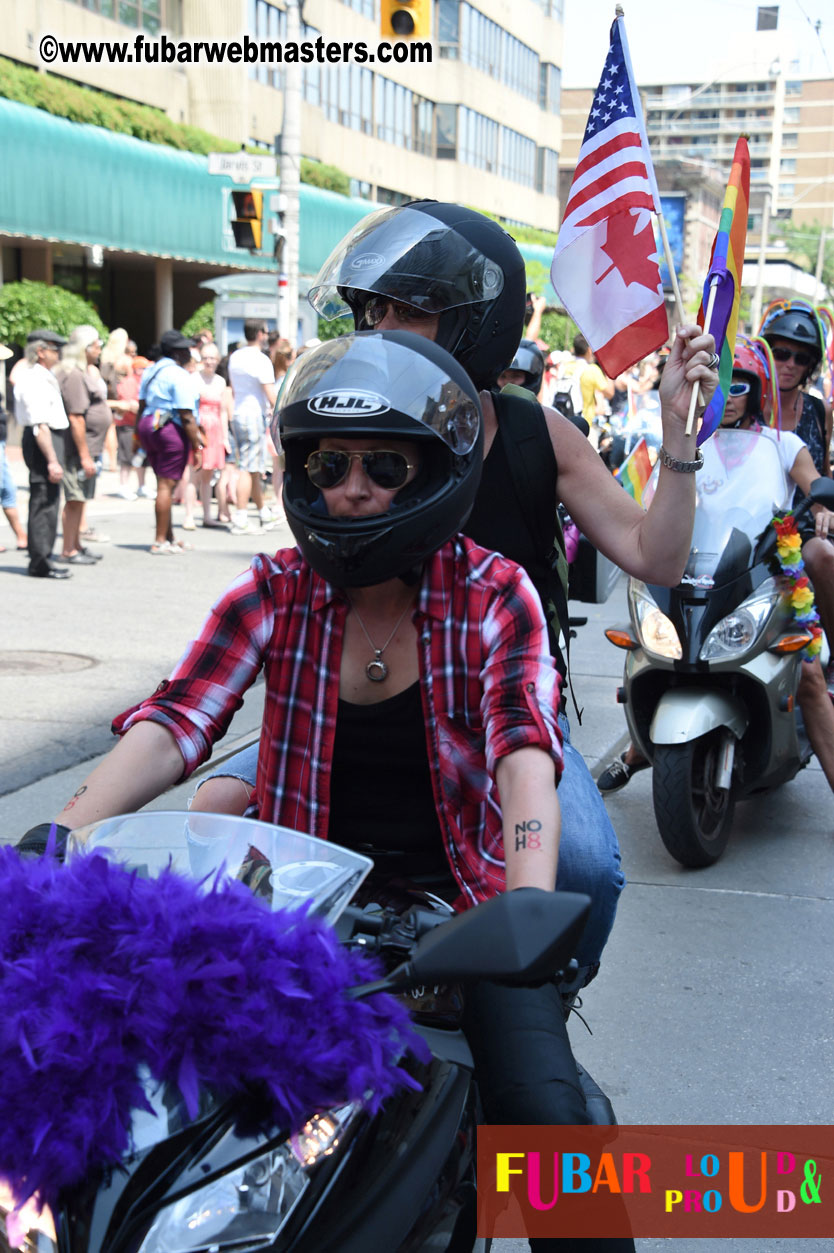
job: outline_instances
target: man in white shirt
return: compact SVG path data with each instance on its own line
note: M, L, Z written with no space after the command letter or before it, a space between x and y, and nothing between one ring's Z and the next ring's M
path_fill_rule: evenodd
M58 382L52 371L67 340L46 328L32 331L27 339L26 357L30 367L19 374L14 391L16 419L22 427L22 452L30 476L30 491L28 525L29 573L32 577L62 579L71 578L71 571L53 564L51 557L57 534L60 500L60 489L65 463L65 439L69 424Z
M250 526L247 513L250 495L258 510L261 528L269 527L273 520L263 498L262 477L267 467L266 435L269 417L274 407L276 397L275 376L269 357L262 351L268 337L265 323L256 319L247 319L244 324L245 346L232 353L228 363L228 378L235 398L231 428L238 459L239 471L236 495L236 509L231 530L235 534L257 533L260 528Z

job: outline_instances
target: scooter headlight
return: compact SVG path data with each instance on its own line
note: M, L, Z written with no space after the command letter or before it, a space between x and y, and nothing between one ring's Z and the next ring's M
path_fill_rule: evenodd
M360 1111L361 1105L351 1104L312 1117L299 1132L288 1140L172 1203L160 1211L137 1253L222 1253L233 1250L237 1253L254 1253L271 1247L310 1184L309 1170L338 1147L340 1136Z
M682 649L676 629L671 620L658 607L644 583L632 578L629 584L629 593L632 615L637 627L642 645L647 652L669 659L676 660L682 658Z
M756 642L780 596L773 578L769 578L762 584L736 609L721 620L711 631L700 652L700 659L704 661L725 661L735 659L749 650Z

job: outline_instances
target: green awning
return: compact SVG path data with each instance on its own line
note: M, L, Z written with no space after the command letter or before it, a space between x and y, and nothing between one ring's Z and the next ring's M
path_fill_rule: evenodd
M31 107L0 98L0 126L5 174L0 183L0 234L89 246L96 245L120 251L240 268L275 270L273 258L234 248L228 221L231 215L228 195L221 189L235 186L228 178L208 174L206 157L154 144L86 124L72 122ZM303 184L300 190L300 272L314 274L343 233L376 206Z
M235 248L229 223L231 212L228 192L234 185L229 178L208 174L206 157L150 143L87 124L69 121L38 109L0 98L0 130L5 173L0 182L0 234L106 248L133 253L249 270L275 271L273 258ZM313 276L342 237L377 205L303 184L300 188L300 274ZM538 245L519 245L527 261L539 261L549 269L551 251ZM554 298L548 283L547 295Z

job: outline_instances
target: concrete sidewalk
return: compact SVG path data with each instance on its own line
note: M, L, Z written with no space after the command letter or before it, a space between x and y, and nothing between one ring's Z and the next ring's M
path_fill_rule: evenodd
M28 578L28 554L16 551L10 528L0 535L8 550L0 554L0 595L2 634L0 665L0 839L9 839L54 811L57 800L63 803L90 769L92 760L113 746L110 724L114 716L153 692L197 632L213 601L248 564L256 551L271 552L294 543L287 527L250 536L232 536L227 530L203 529L201 507L196 508L197 528L193 533L180 530L185 511L175 505L174 520L177 536L193 544L195 550L175 557L152 557L148 550L154 533L153 503L146 499L126 501L118 497L118 473L106 471L100 476L97 497L88 507L88 522L110 542L89 546L103 557L95 566L73 568L73 578L61 582ZM261 722L262 688L257 684L236 716L227 740L250 736ZM25 526L28 507L28 475L17 448L9 448L9 460L19 491L18 508Z

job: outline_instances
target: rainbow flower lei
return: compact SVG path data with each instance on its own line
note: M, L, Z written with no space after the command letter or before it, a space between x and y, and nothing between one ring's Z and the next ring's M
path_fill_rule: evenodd
M817 656L821 649L822 637L819 616L815 607L813 591L808 578L804 571L804 563L801 556L802 540L798 532L794 515L790 513L774 518L773 524L778 536L777 553L781 568L784 593L791 606L796 624L809 632L813 638L803 651L806 659L810 660Z

